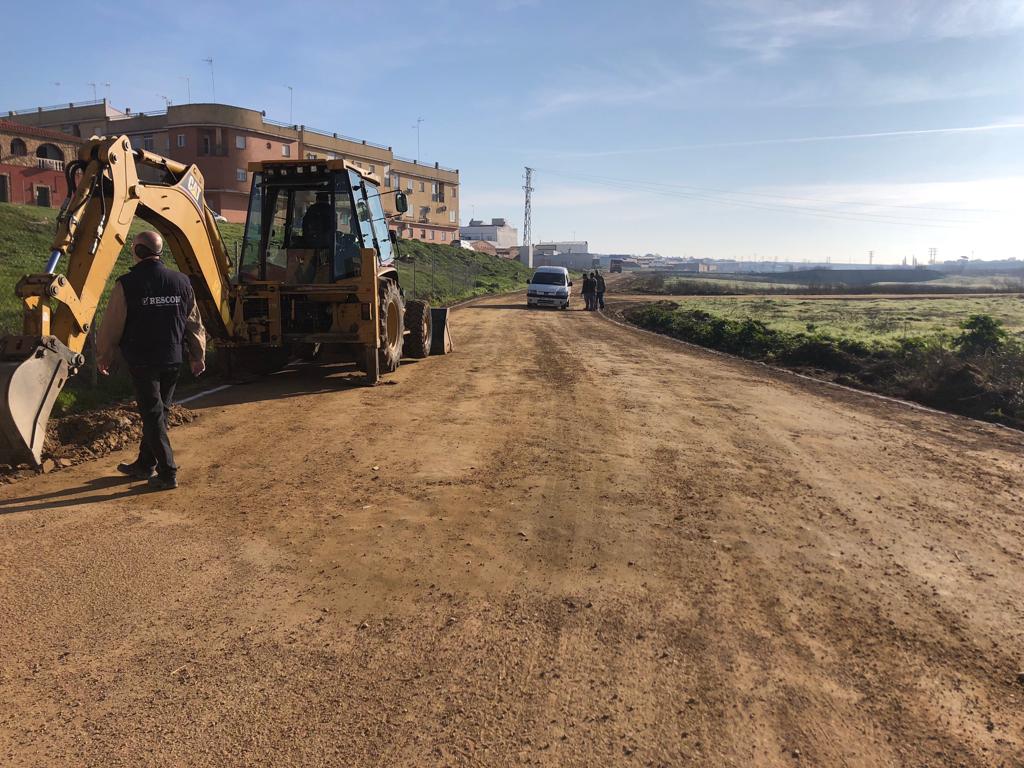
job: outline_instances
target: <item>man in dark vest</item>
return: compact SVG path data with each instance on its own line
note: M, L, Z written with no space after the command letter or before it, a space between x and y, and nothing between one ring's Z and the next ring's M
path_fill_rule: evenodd
M130 271L118 279L112 291L97 339L99 372L108 375L119 348L130 372L143 425L143 434L138 456L134 462L118 464L117 470L136 479L146 479L153 490L167 490L177 487L177 470L167 432L167 418L183 357L183 345L187 346L193 374L199 376L205 369L205 333L191 284L187 276L167 268L162 262L163 240L156 231L144 231L134 237L131 249L136 261Z

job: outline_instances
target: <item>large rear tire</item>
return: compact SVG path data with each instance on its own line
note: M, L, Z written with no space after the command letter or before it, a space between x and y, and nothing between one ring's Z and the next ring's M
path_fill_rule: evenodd
M419 300L411 300L406 303L404 321L405 327L408 332L405 340L404 353L408 358L421 359L429 357L433 333L430 306L427 302Z
M402 297L397 285L393 280L386 280L381 283L380 294L380 328L381 345L378 351L380 373L392 373L398 368L403 353L404 333L404 305Z

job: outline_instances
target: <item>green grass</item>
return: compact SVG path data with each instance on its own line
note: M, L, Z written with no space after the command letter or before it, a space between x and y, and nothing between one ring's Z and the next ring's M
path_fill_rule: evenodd
M20 332L22 309L20 300L14 294L14 287L20 278L27 274L41 272L45 267L55 230L57 209L7 204L0 204L0 333ZM218 226L229 253L233 256L242 239L243 225L222 223ZM127 271L131 264L131 256L126 245L121 252L100 303L100 316L114 282L113 278ZM138 218L130 229L131 236L151 226ZM63 271L67 265L66 260L57 271Z
M407 298L427 299L434 306L444 306L479 295L501 293L524 288L531 271L518 261L512 261L446 245L409 240L399 242L399 255L398 268L400 282Z
M764 301L659 301L626 306L625 317L641 327L735 355L814 372L841 383L914 400L938 408L1024 428L1024 333L1011 333L1000 319L983 313L958 314L953 324L949 315L932 307L929 321L935 330L926 333L895 338L888 327L878 327L878 316L868 307L853 313L849 305L880 303L876 301L827 302L842 307L839 314L820 313L821 325L802 323L808 316L785 316L785 309L802 312L801 304L819 305L826 302Z
M905 338L955 333L961 320L976 314L987 314L999 320L1010 333L1017 334L1024 332L1024 299L1009 295L993 295L983 297L897 298L803 299L799 297L680 297L681 305L687 309L698 309L729 320L753 319L764 323L771 328L787 332L817 332L864 342L890 342Z

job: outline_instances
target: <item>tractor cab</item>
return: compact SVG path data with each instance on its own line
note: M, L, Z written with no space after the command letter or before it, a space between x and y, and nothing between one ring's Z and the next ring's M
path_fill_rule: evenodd
M250 202L237 280L241 284L268 281L286 286L327 285L360 277L364 269L373 269L373 265L364 262L364 250L373 250L380 268L391 264L395 257L377 179L360 171L346 161L329 161L283 161L254 163ZM396 208L408 207L405 196L397 191Z

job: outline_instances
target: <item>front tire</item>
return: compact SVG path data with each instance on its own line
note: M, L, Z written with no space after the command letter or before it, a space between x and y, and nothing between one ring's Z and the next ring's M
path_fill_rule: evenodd
M395 371L399 366L403 351L404 337L404 319L405 309L401 294L396 283L392 280L382 281L380 292L380 347L378 351L380 373L390 373Z

